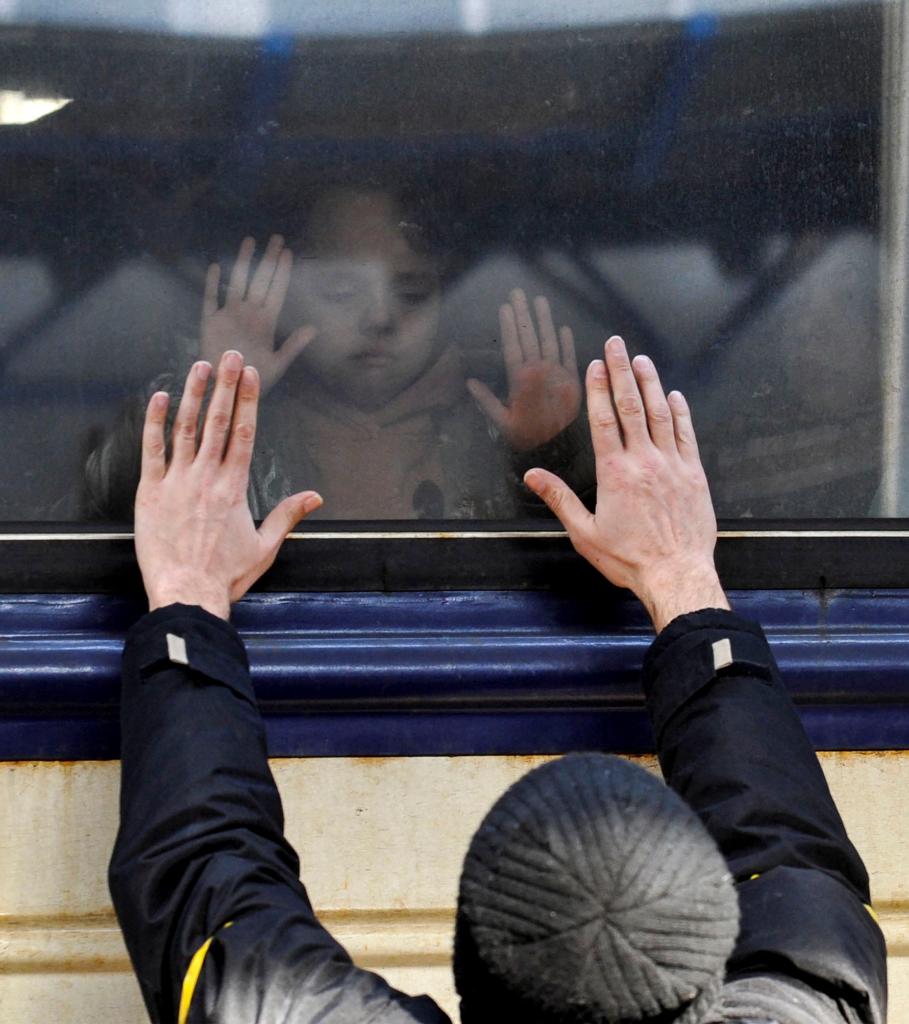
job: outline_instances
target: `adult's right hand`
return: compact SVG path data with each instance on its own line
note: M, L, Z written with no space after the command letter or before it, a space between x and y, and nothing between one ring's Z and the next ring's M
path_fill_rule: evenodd
M716 520L687 402L677 390L665 396L654 364L647 356L638 356L631 364L622 338L612 336L605 345L605 359L591 362L586 379L588 410L597 471L596 514L590 513L570 488L557 476L541 468L529 469L524 481L549 507L565 527L576 550L614 584L631 589L646 607L658 632L679 614L709 607L729 608L715 568Z
M297 328L276 351L275 340L277 322L286 297L291 275L293 256L280 235L272 235L255 272L250 279L251 264L255 249L255 240L248 236L241 244L228 282L224 306L219 305L220 264L212 263L207 272L200 327L200 358L216 365L225 351L236 350L259 369L262 393L266 393L283 375L318 332L312 326Z

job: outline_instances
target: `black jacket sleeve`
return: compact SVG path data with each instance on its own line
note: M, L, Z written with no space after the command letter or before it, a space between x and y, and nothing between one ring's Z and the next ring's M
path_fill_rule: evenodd
M552 516L545 504L524 485L523 476L530 468L541 467L551 470L570 486L587 506L593 508L596 500L596 469L590 431L586 415L582 412L574 421L554 438L529 452L511 452L511 467L517 514L526 517L545 517Z
M868 875L842 824L817 759L780 675L761 628L725 610L706 610L678 618L659 635L645 659L645 691L665 780L697 811L724 854L737 883L742 918L740 937L727 969L729 980L771 970L802 979L857 1008L866 1022L883 1022L886 1010L886 952L882 935L867 906L870 901Z
M358 968L318 922L299 877L299 860L283 836L283 808L267 762L264 728L255 701L244 647L233 627L200 609L177 605L147 615L131 630L123 656L121 821L108 875L113 902L150 1016L154 1022L177 1022L186 973L196 953L210 939L191 1003L188 1020L267 1024L284 1019L442 1024L449 1018L427 997L411 998L393 989L380 977Z

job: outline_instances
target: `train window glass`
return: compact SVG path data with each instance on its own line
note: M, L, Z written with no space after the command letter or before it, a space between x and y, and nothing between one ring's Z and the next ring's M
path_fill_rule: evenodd
M683 389L692 403L719 514L727 518L857 518L906 515L903 385L909 162L909 58L903 3L806 0L623 0L619 2L512 0L300 4L287 0L251 0L234 8L195 1L11 0L0 5L0 430L0 521L121 522L130 518L142 405L153 387L176 389L191 360L236 346L260 369L266 389L251 491L257 511L304 485L322 490L325 518L356 520L523 520L543 512L520 485L523 468L544 463L589 495L593 471L574 361L582 367L616 331L656 359L667 385Z

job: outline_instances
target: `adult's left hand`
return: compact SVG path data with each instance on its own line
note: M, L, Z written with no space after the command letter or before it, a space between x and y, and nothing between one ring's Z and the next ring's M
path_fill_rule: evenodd
M501 306L499 316L508 392L505 402L500 401L487 385L476 379L467 381L468 389L486 415L493 421L515 450L528 451L550 441L577 418L581 406L582 388L576 360L573 332L566 325L556 331L548 301L543 295L534 299L537 327L525 294L520 288L511 292L509 302Z
M142 442L142 466L135 506L135 546L151 610L176 602L200 606L227 620L230 608L272 564L287 534L306 514L321 506L321 497L311 490L297 493L279 502L257 530L247 500L248 477L255 437L260 384L257 370L245 366L241 353L228 350L221 358L199 445L196 440L199 416L212 367L208 362L197 362L190 370L173 428L171 460L166 462L165 424L169 395L157 391L148 403Z

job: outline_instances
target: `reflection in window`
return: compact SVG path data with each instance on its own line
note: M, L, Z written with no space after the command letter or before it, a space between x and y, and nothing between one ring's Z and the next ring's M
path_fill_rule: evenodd
M328 11L277 0L247 5L236 21L206 4L41 4L22 1L0 19L4 91L27 97L72 99L33 122L2 124L4 252L0 256L0 423L8 440L0 480L0 520L129 520L143 400L156 385L176 390L191 360L237 346L259 367L266 390L251 494L259 512L293 489L319 487L329 519L513 519L543 513L520 483L524 468L543 463L589 495L593 470L565 325L582 369L612 332L655 357L667 386L683 388L692 403L719 514L731 517L844 517L900 512L891 470L897 454L881 442L893 346L901 336L882 315L881 214L896 175L884 74L902 73L891 4L715 0L697 7L661 0L561 6L494 0L412 5L335 5ZM518 349L509 342L502 305L512 310ZM547 297L552 328L532 302Z

